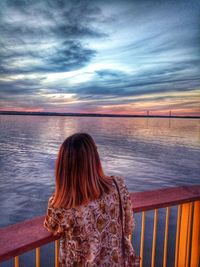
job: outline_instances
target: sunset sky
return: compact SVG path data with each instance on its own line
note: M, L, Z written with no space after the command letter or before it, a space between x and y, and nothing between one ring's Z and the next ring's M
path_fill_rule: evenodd
M173 115L200 115L200 0L158 1L149 0L141 1L108 1L85 1L43 0L39 1L19 0L0 0L0 110L32 111L75 112L134 114L143 114L148 110L154 114L167 114L171 108Z

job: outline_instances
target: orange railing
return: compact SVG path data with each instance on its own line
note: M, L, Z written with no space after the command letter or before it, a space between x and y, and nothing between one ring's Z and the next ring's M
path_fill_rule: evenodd
M154 220L152 240L151 266L155 267L156 245L158 215L158 211L161 207L166 209L164 241L163 263L163 267L169 266L168 263L168 247L169 225L170 208L173 206L178 206L176 230L176 237L174 246L175 250L174 252L175 256L174 265L176 267L199 267L200 249L200 186L185 186L183 187L179 187L143 192L131 193L131 197L134 213L142 213L140 244L140 252L141 260L140 267L144 266L145 253L144 252L145 232L146 212L154 210ZM44 215L27 221L3 228L0 231L0 263L9 259L14 258L14 266L19 267L20 265L19 255L29 251L35 249L36 255L35 266L40 267L40 247L48 243L55 241L55 266L59 267L58 258L59 241L47 232L43 227Z

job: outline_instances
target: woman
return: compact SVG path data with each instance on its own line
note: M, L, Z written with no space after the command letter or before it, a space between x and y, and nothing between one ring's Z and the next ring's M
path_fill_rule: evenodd
M55 193L49 198L47 214L44 222L44 226L55 235L59 235L60 239L59 261L61 267L68 266L139 266L138 259L135 255L129 236L132 234L134 227L134 221L129 194L122 178L106 176L103 171L95 143L90 135L83 133L76 133L66 139L60 148L56 165L56 184Z

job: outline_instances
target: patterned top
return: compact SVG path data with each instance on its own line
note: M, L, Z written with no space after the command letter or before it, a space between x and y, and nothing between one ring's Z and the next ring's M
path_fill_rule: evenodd
M51 204L53 197L53 195L49 198L47 214L44 223L45 228L46 228L55 235L57 234L61 234L60 240L59 261L61 267L82 266L101 267L112 266L129 266L127 267L138 266L137 261L129 236L133 233L134 227L134 220L129 193L124 183L123 179L119 177L114 177L117 183L120 191L123 210L124 240L125 248L125 261L123 260L122 245L122 227L121 223L119 197L117 189L115 185L109 194L105 193L99 198L86 205L82 205L76 208L65 209L63 208L54 208Z

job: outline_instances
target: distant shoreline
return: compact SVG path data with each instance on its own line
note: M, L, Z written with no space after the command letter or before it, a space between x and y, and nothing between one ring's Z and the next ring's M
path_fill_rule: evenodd
M65 113L47 112L31 112L5 111L0 111L0 115L17 115L42 116L65 116L70 117L68 116L87 117L116 117L135 118L177 118L198 119L200 119L200 116L180 116L170 115L172 116L166 115L140 115L122 114L109 114L91 113Z

